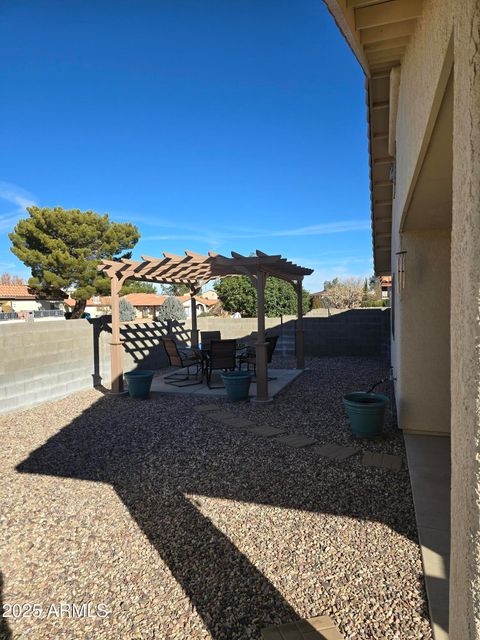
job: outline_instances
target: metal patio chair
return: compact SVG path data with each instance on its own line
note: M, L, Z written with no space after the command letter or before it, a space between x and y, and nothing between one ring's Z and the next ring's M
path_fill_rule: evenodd
M240 371L244 362L247 366L247 371L250 371L250 366L254 366L253 367L254 376L256 376L256 352L255 347L248 347L245 354L240 355L239 359L239 365ZM273 335L271 336L266 336L265 340L267 344L267 364L271 363L276 346L279 336L277 335ZM268 380L275 380L275 377L268 377Z
M220 369L222 370L229 371L235 370L236 366L236 342L235 338L230 340L212 340L206 361L205 368L207 380L207 384L210 389L215 388L223 388L223 385L219 385L214 388L211 384L212 371Z
M200 339L203 349L207 348L208 349L210 344L212 340L217 340L217 341L221 340L221 331L200 331Z
M164 338L163 343L169 362L170 367L174 367L178 369L187 369L186 373L178 371L163 377L164 382L173 386L183 387L196 385L203 383L203 374L198 381L188 382L193 379L190 371L190 367L196 367L194 377L198 377L202 363L201 357L195 353L189 352L178 347L176 341L170 338ZM188 384L181 384L186 382Z

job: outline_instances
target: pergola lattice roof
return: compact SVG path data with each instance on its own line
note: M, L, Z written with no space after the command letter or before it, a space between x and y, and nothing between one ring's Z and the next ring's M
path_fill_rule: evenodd
M97 269L110 277L116 277L123 280L130 279L162 283L182 283L194 286L216 278L231 275L246 275L253 277L260 271L285 280L294 281L311 274L313 270L295 264L280 255L269 255L257 250L255 256L244 256L232 251L231 258L209 251L207 256L185 250L185 256L163 253L163 258L155 258L142 256L142 262L124 259L118 261L104 260Z

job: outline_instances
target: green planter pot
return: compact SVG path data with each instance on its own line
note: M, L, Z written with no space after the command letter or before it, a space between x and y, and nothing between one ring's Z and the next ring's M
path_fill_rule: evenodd
M384 395L375 393L355 392L344 396L343 401L351 426L353 434L357 437L365 438L378 436L381 432L383 426L386 406L389 401L388 397Z
M148 399L154 374L154 371L148 370L138 370L125 373L125 378L127 382L129 395L133 398L140 399Z
M240 371L234 371L230 372L222 372L221 374L229 400L236 402L240 401L244 401L248 399L249 391L252 375L250 372Z

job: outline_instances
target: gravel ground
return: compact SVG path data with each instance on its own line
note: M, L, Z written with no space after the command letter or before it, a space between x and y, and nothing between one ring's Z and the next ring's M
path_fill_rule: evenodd
M347 639L431 639L408 473L405 468L397 473L361 465L361 454L343 462L327 461L308 449L299 450L218 424L191 409L211 399L160 395L149 401L107 397L92 389L33 409L1 417L2 449L3 604L40 604L40 616L9 617L1 630L5 637L48 640L97 639L240 640L259 637L261 627L320 614L330 615ZM387 374L384 362L373 358L321 358L308 361L309 369L269 405L231 405L220 399L213 401L236 415L317 438L318 442L353 443L341 404L342 393L365 388ZM389 420L384 438L360 443L361 449L405 455L401 437ZM78 611L57 608L62 603L79 605L90 603L90 616L80 616Z

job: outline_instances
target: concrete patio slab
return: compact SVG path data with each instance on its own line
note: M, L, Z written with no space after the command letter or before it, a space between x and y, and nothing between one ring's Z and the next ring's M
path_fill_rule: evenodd
M306 437L300 434L290 434L276 438L276 442L280 442L294 448L299 448L311 446L317 443L317 441L311 438Z
M398 471L402 466L402 458L401 456L378 453L366 452L362 459L362 464L365 466L371 466Z
M341 634L331 618L327 616L317 616L317 617L277 626L273 626L263 629L261 633L263 640L344 640L344 636Z
M314 451L324 457L340 461L344 460L356 454L356 453L361 450L357 447L346 447L338 445L333 443L330 443L323 446L314 448Z
M430 616L435 640L448 640L449 634L449 577L450 555L450 485L451 475L450 452L450 438L436 436L404 435L419 538L423 564Z
M151 390L154 394L159 393L163 394L182 395L184 394L197 396L218 397L228 398L224 387L210 389L205 382L200 384L187 386L174 386L166 384L163 379L163 375L167 375L172 372L169 370L159 372L154 378L152 382ZM275 373L275 379L270 381L268 385L269 389L269 395L272 399L303 373L303 370L291 369L276 369L271 371ZM252 382L250 386L249 397L252 399L256 397L256 383ZM212 383L214 387L221 384L220 374L216 373L212 377Z

